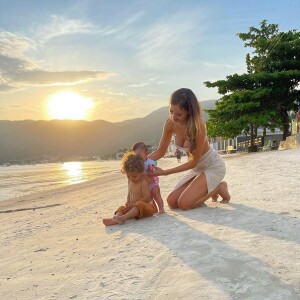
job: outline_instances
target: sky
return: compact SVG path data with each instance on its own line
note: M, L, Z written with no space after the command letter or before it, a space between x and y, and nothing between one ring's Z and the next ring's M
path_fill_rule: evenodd
M227 0L195 1L161 0L157 1L75 0L70 1L54 0L41 1L33 0L0 0L0 120L49 120L57 116L49 113L49 101L54 98L58 101L64 101L62 95L74 94L68 103L58 109L72 111L72 100L74 105L78 98L89 103L87 113L83 118L87 120L96 120L100 119L115 122L144 116L159 108L168 105L168 98L171 93L179 88L186 87L194 91L199 101L220 98L216 89L207 88L202 82L223 79L228 75L245 72L245 55L252 50L245 47L236 33L247 32L250 26L259 27L259 23L265 18L270 23L279 24L280 30L300 29L300 1L296 0L259 0L247 1Z

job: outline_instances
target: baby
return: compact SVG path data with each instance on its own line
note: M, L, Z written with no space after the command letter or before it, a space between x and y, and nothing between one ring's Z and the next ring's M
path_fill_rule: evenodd
M126 220L134 218L138 219L153 216L153 214L157 212L157 209L155 205L152 201L150 193L149 186L148 176L144 172L144 160L138 155L133 152L128 152L123 155L122 161L122 172L126 174L128 179L128 190L127 201L125 205L118 208L115 214L112 218L103 219L104 226L107 226L119 224L123 224Z
M144 169L146 174L152 173L154 170L154 165L156 165L154 161L148 158L148 149L144 142L138 142L133 145L132 149L137 155L141 156L144 162ZM151 177L153 178L150 182L150 189L151 197L155 202L158 208L158 212L161 214L165 213L163 200L161 196L160 191L159 184L158 186L159 181L158 177Z

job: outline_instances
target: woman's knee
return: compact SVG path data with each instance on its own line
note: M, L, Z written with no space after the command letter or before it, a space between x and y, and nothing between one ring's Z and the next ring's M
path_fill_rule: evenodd
M178 206L180 209L185 211L186 210L190 210L191 208L190 204L186 202L184 198L179 198L178 201Z
M167 198L167 202L170 208L178 208L178 197L173 193L171 193Z

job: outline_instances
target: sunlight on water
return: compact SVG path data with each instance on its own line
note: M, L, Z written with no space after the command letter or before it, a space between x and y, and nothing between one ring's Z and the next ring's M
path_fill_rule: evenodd
M82 162L66 162L64 163L63 163L62 167L66 175L66 183L78 183L84 180L84 175L82 167Z
M120 174L120 161L88 161L86 162L75 162L55 163L51 163L31 165L22 165L0 166L0 201L15 197L34 193L53 189L84 182L90 180L115 173Z

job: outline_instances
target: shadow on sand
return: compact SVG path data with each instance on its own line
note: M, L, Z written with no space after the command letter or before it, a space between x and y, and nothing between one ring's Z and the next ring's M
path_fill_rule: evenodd
M151 246L151 241L154 240L166 247L179 259L186 265L214 284L221 290L228 295L229 299L295 299L300 296L297 288L284 282L278 277L270 272L271 267L259 259L247 253L239 250L219 239L210 236L193 227L196 221L216 223L244 230L251 230L251 224L236 224L229 224L224 217L224 213L229 213L221 208L217 209L208 207L191 211L183 212L176 211L171 214L166 214L159 217L145 219L139 221L131 220L122 225L113 226L106 230L107 233L121 232L121 239L132 233L138 234L147 238ZM177 213L181 214L193 220L190 225L182 221L176 217ZM270 213L260 211L261 219L265 216L270 217ZM186 280L179 274L173 273L177 280ZM235 205L236 210L242 210L246 208L241 205ZM216 213L207 214L210 210ZM258 221L252 220L253 223Z
M198 210L183 211L177 210L178 214L195 221L213 224L227 227L261 235L267 236L281 240L286 240L291 242L300 244L300 221L298 217L290 216L288 212L276 213L267 211L242 204L235 203L231 203L225 205L223 210L221 204L216 206L206 206ZM226 209L227 206L232 209Z

